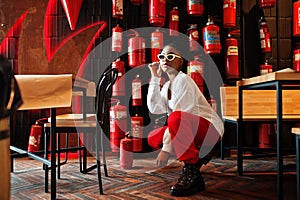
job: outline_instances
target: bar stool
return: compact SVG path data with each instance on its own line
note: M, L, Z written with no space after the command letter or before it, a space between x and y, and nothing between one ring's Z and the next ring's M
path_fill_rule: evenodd
M294 135L295 133L296 139L296 171L297 187L297 199L300 199L300 162L299 164L300 160L300 127L293 127L291 131Z

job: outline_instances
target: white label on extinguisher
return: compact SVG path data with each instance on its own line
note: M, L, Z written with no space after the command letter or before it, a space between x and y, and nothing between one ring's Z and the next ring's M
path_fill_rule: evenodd
M203 72L203 66L201 65L191 65L190 68L190 73L195 72L202 74Z
M261 69L260 71L260 75L267 74L268 73L268 69Z
M260 39L264 39L265 37L265 33L263 29L260 29Z
M141 99L142 97L142 89L141 91L142 84L139 82L133 82L132 85L132 99Z
M219 44L220 42L220 36L218 31L206 31L204 34L204 40L206 44L206 45L211 44Z
M300 59L300 54L295 54L294 56L294 60L297 61L299 61Z
M110 111L110 118L113 119L126 119L127 117L127 112L125 111L120 111L114 112L116 111Z
M132 131L131 129L132 133L132 136L138 138L142 138L143 136L143 129L139 121L134 121L134 120L130 123L132 123Z
M177 15L172 15L171 18L172 21L179 21L179 16Z
M116 0L116 14L121 15L123 15L123 0Z
M161 47L159 40L161 39L158 37L152 37L151 40L151 48L161 48L160 45Z
M122 32L114 32L112 36L112 41L114 41L113 45L114 44L120 46L122 42Z
M230 56L230 55L233 56L237 56L238 54L238 47L236 46L229 46L227 50L227 55Z
M117 121L114 120L110 120L110 132L115 132L116 131L115 126L116 128L115 123Z
M266 44L265 40L261 40L261 48L266 48Z

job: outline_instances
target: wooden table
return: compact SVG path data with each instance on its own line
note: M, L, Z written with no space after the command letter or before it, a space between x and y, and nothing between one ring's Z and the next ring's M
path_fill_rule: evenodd
M300 87L300 73L294 72L274 72L272 73L266 74L259 76L238 81L237 85L239 89L239 114L238 127L237 152L237 164L238 172L241 176L243 172L243 162L241 144L241 135L243 128L243 100L242 96L243 94L243 90L263 89L267 89L276 90L276 103L277 117L276 121L277 129L277 143L276 147L277 151L277 199L283 199L283 162L282 139L282 123L283 119L282 110L282 89L288 90L299 89Z

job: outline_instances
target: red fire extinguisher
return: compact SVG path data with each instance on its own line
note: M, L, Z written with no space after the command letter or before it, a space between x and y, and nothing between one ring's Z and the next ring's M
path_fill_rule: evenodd
M293 3L293 36L300 36L300 1L297 1Z
M260 65L260 75L267 74L267 73L271 73L273 70L273 69L272 65L268 64L268 60L267 59L263 65Z
M120 60L120 58L116 59L112 64L112 68L116 68L118 71L118 76L115 83L112 88L112 96L125 96L125 80L123 76L125 73L125 65L124 61Z
M259 0L258 3L260 8L270 8L275 6L276 4L276 0Z
M231 34L228 34L228 38L225 41L225 49L226 51L225 56L225 60L226 78L229 79L237 79L239 78L239 74L238 55L238 41L237 39L232 37Z
M223 24L224 28L232 28L236 26L236 0L223 0Z
M112 16L117 19L123 19L123 0L112 0Z
M31 126L30 134L28 144L28 152L35 152L39 151L40 145L40 140L42 132L42 126L38 124L40 123L37 120L35 124Z
M169 16L169 35L172 36L178 36L179 26L179 14L178 7L173 7L171 11L170 9Z
M259 124L259 148L271 148L275 147L276 143L276 124Z
M163 32L158 29L155 30L155 31L151 33L151 52L152 62L157 62L160 60L157 57L157 55L161 52L161 48L162 50L164 44L163 43Z
M112 51L121 52L122 50L122 41L123 29L118 25L116 26L112 29Z
M142 151L143 133L143 117L139 116L136 114L135 116L131 117L131 131L133 139L133 151L136 152L140 152Z
M125 138L121 139L120 144L120 165L121 169L131 169L133 164L133 141L131 136L128 135L130 134L126 134Z
M110 107L110 113L109 111L110 119L110 145L112 152L119 152L120 144L120 140L124 138L127 131L127 107L122 105L121 105L119 100L117 100L117 104L113 106Z
M142 81L139 76L140 75L136 75L136 76L132 81L132 106L142 106Z
M134 33L133 37L131 37L128 41L128 64L131 68L138 67L142 67L146 62L146 57L145 42L144 38L140 37L137 31L131 29Z
M149 19L150 25L159 27L163 27L165 22L166 12L166 0L149 0Z
M195 82L199 88L202 93L203 93L204 89L204 78L203 80L204 74L204 64L201 60L201 56L197 55L198 56L194 56L194 60L189 62L188 63L188 67L189 71L188 73L190 76Z
M260 39L261 49L263 53L271 52L270 34L269 31L268 26L265 19L263 18L265 17L261 17L259 21L259 27Z
M214 24L213 20L209 17L205 27L202 30L204 49L207 54L219 54L221 50L220 35L218 26Z
M199 31L197 29L197 24L191 24L189 28L188 28L189 44L189 49L191 52L195 51L199 51L200 46L198 42L199 40Z
M142 5L144 2L144 0L131 0L131 3L135 5Z
M293 69L298 72L300 72L300 46L298 45L294 51L293 54Z
M202 16L204 9L203 0L197 0L199 1L191 0L187 0L187 11L188 15L195 16Z

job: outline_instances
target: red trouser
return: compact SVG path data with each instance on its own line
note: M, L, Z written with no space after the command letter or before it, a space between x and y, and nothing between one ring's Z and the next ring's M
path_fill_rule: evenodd
M211 143L206 141L206 145L214 145L208 148L211 149L215 145L216 141L220 141L220 136L214 127L210 123L210 122L203 118L189 113L178 111L174 111L168 118L168 125L161 128L156 129L150 132L148 136L148 142L150 146L156 149L162 149L163 136L166 129L168 127L172 140L172 144L176 155L179 161L182 161L187 164L195 164L199 159L199 152L207 134L209 138L214 138Z

